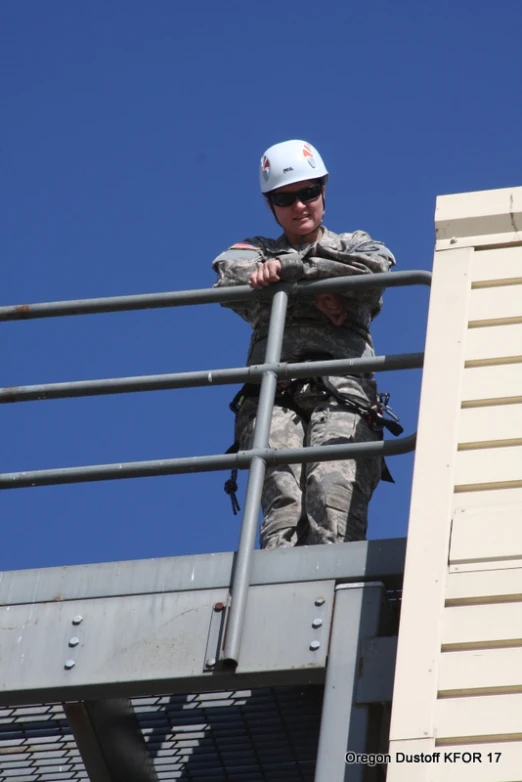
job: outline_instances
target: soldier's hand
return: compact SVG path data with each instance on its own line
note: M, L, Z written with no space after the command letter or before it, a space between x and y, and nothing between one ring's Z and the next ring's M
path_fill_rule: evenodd
M275 259L258 264L256 271L251 274L249 278L249 283L252 288L262 288L274 283L279 282L281 279L280 275L281 271L281 263L279 259Z
M316 307L327 316L332 323L337 326L341 325L345 320L347 316L347 313L345 309L345 301L341 295L336 293L331 294L321 294L316 297L314 302Z

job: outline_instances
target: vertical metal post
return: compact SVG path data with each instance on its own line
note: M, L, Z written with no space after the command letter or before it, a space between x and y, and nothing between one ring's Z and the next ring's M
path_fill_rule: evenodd
M348 751L365 753L368 728L368 706L354 706L354 695L360 655L360 645L363 638L377 636L384 588L380 582L363 583L343 584L336 587L335 602L327 666L315 778L315 782L363 782L367 767L363 765L346 765L345 756Z
M259 457L254 457L251 461L239 544L231 589L232 601L227 626L223 658L226 665L237 666L239 651L250 582L251 564L255 541L259 511L266 467L265 461ZM267 448L269 441L270 427L277 382L275 372L267 371L262 376L253 443L253 448ZM280 362L288 298L286 291L278 291L273 298L268 333L265 363L276 363Z

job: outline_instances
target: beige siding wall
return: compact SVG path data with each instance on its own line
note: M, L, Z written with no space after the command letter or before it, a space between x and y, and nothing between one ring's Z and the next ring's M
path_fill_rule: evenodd
M522 188L439 197L436 217L437 237L413 485L403 603L392 718L388 782L454 782L514 782L522 780ZM394 763L395 753L440 753L438 762ZM444 752L476 752L475 762L444 761Z

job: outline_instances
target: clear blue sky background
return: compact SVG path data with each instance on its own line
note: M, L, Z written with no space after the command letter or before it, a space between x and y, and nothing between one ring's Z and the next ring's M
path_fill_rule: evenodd
M520 130L522 126L521 0L438 0L283 2L132 0L73 2L62 0L3 0L0 5L1 113L1 304L10 304L208 287L213 283L210 261L230 244L254 233L273 235L278 230L258 193L257 166L263 149L280 140L303 137L319 148L331 172L326 225L337 232L363 228L392 247L401 269L432 268L435 195L521 185ZM2 491L0 569L7 569L229 550L236 548L239 524L223 491L224 473ZM213 388L1 406L1 472L224 452L231 442L233 417L226 407L237 387ZM239 366L243 364L250 330L235 314L214 306L0 324L2 339L1 386ZM423 350L428 295L425 288L390 290L373 330L378 354ZM391 460L397 486L381 485L372 504L369 537L396 537L406 533L413 456ZM379 385L390 392L407 431L415 430L421 372L382 374Z

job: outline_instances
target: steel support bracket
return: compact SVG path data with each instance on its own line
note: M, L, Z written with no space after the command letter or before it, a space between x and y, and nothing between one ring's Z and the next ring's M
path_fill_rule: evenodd
M222 656L222 650L225 630L229 609L227 605L222 601L218 601L212 605L207 641L204 658L203 672L211 672L215 670Z

